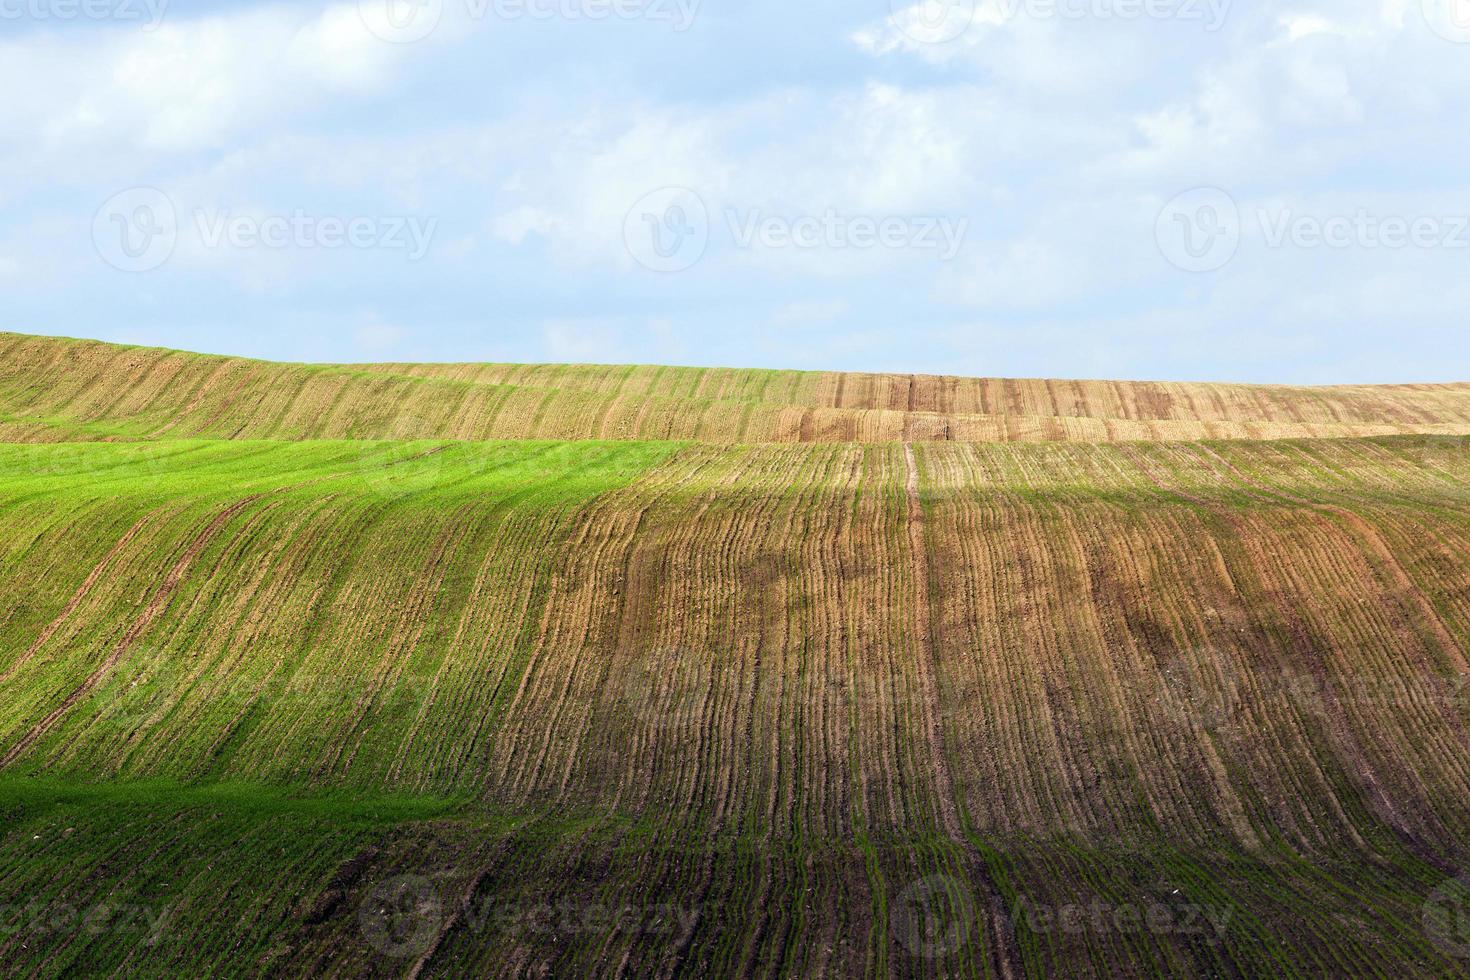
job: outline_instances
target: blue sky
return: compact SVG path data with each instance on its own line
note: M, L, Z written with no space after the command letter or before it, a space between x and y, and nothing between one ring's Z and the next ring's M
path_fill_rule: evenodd
M1470 179L1470 0L1308 0L1267 4L1208 0L741 0L349 0L330 4L130 0L0 0L0 230L0 327L298 361L455 360L641 362L1025 376L1323 383L1470 380Z

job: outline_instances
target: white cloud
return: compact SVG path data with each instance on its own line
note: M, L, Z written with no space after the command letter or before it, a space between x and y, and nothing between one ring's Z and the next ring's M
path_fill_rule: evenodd
M872 83L855 92L820 95L802 92L700 111L631 105L620 112L601 111L596 119L549 120L527 131L532 141L551 140L557 149L522 166L501 185L500 205L489 227L499 241L520 247L534 237L546 243L553 253L568 263L598 262L633 267L624 242L624 223L630 207L649 193L665 187L689 187L703 200L711 234L709 263L728 262L782 274L845 275L908 261L909 256L859 249L754 249L732 254L735 230L759 218L837 215L874 218L960 215L987 196L985 165L995 153L984 120L997 114L996 106L976 91L917 91ZM576 136L558 140L555 134L569 131ZM772 141L773 131L793 135Z
M12 175L55 176L55 165L73 171L86 169L72 162L108 154L107 163L155 160L176 154L228 147L243 136L279 128L282 121L341 97L384 91L393 78L396 66L422 48L387 44L369 34L352 3L340 3L315 11L277 4L195 19L169 18L151 32L122 27L90 32L34 34L0 43L0 89L15 95L0 102L0 130L6 132L4 162Z
M1470 111L1470 62L1463 47L1448 43L1428 29L1421 16L1408 14L1398 0L1378 5L1359 0L1322 8L1331 14L1305 9L1262 23L1204 62L1186 89L1173 93L1160 104L1132 109L1132 118L1142 145L1121 149L1100 164L1099 171L1151 177L1196 174L1217 182L1298 175L1319 176L1345 154L1384 153L1407 148L1439 130L1442 117Z
M1047 4L1029 4L1024 0L976 0L972 17L968 15L969 5L926 0L854 33L850 39L858 48L876 57L909 56L937 66L975 69L1017 97L1029 101L1064 96L1089 102L1106 101L1146 73L1158 61L1160 40L1137 21L1096 20L1085 24L1063 17L1039 16L1034 12L1050 9Z

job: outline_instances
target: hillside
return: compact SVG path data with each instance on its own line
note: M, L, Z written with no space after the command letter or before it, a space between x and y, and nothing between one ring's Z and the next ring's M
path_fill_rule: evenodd
M1312 438L1470 432L1470 385L1307 388L1204 384L990 380L945 377L646 367L480 365L297 365L0 333L0 440L17 442L196 437L215 439L594 439L695 440L719 444L779 442L1077 441L1081 442Z
M1470 976L1459 886L1470 853L1470 442L1432 432L1470 431L1470 386L1316 389L1024 382L703 370L400 365L309 367L5 335L0 407L0 839L0 956L20 973L662 976ZM55 927L56 909L131 909L126 928ZM1355 435L1351 438L1171 441L1225 433ZM1072 442L1029 443L1061 425Z

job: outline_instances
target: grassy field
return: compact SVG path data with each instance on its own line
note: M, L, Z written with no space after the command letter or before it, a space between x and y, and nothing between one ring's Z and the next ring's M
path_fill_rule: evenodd
M298 367L6 335L0 469L0 957L16 975L133 975L1470 976L1470 581L1469 388L1319 389L1098 385L1031 415L1046 384L645 369L460 366ZM1173 425L1205 434L1355 430L1354 437L1160 442ZM825 410L862 429L856 442L799 422ZM985 417L1013 441L959 435L958 420ZM948 440L908 431L920 417L949 419ZM1073 442L1028 441L1065 418ZM969 410L1004 391L1017 412ZM887 405L907 379L921 401ZM1153 441L1106 441L1138 425Z

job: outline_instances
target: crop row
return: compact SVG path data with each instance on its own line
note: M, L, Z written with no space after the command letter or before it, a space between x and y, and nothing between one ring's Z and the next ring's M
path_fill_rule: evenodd
M1470 856L1470 450L1456 439L1406 439L1167 445L711 445L659 443L160 442L0 448L0 850L0 902L17 917L0 950L40 975L89 970L487 974L663 973L940 975L1465 973L1456 919L1431 915ZM174 927L154 945L140 945L137 930L163 903ZM98 908L131 910L130 931L86 928Z
M680 368L478 365L294 365L0 333L0 438L12 442L168 439L594 439L693 440L721 444L777 442L1092 442L1312 438L1466 432L1470 427L1470 388L1464 385L1318 388L1119 382L1066 382Z

